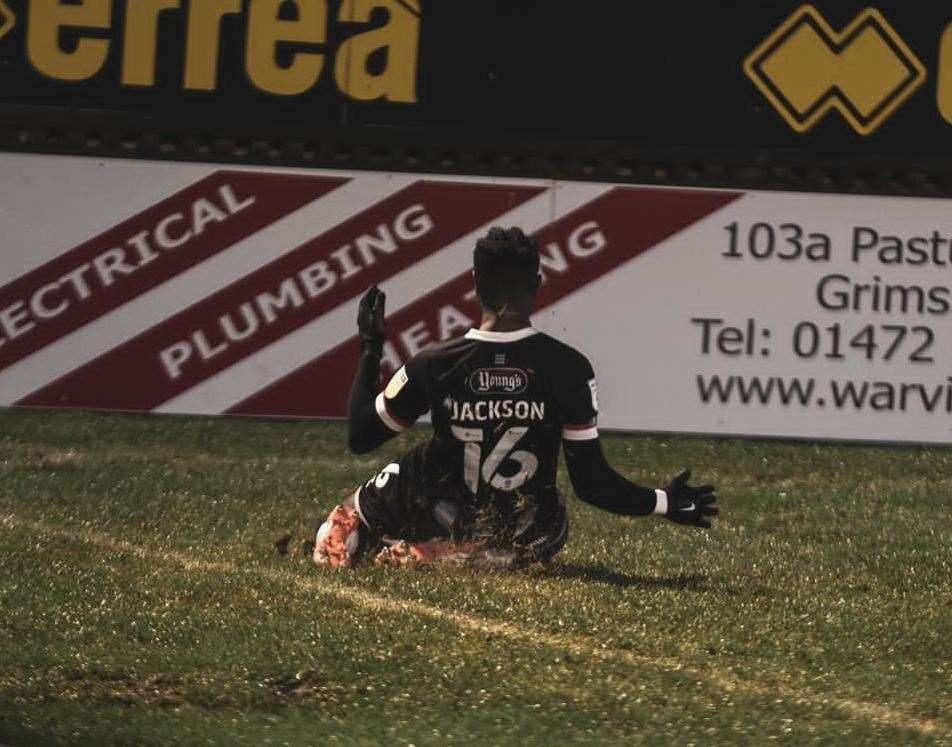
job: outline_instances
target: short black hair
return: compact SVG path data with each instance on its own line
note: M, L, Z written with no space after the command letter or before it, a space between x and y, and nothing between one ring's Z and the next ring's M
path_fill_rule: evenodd
M484 305L497 311L512 302L532 295L536 288L540 264L538 243L533 237L527 236L518 226L507 229L492 227L486 236L477 242L474 252L474 267L477 277L477 292Z

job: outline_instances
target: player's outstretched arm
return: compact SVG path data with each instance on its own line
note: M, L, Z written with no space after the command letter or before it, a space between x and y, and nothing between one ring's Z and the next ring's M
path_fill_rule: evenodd
M666 504L664 513L667 518L677 523L708 528L712 528L709 518L718 515L719 511L715 504L717 499L714 486L710 485L693 486L689 485L691 470L684 470L675 477L662 491ZM659 503L662 497L659 493Z
M599 508L621 515L641 515L660 514L677 523L707 528L711 526L709 518L718 514L714 486L706 485L697 487L689 485L690 471L682 472L663 489L651 489L636 485L619 474L607 463L598 437L586 441L564 442L566 461L573 488L580 499Z
M376 400L380 387L380 362L386 334L385 311L385 294L373 285L360 301L358 320L361 354L348 401L348 448L355 453L365 453L371 451L395 435L394 431L386 426L377 413Z

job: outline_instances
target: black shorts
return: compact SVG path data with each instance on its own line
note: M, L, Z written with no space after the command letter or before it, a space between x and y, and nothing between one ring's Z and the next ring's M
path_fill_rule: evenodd
M437 538L458 540L483 539L488 546L501 551L515 551L524 562L547 561L563 548L568 537L568 520L564 502L557 493L538 501L520 497L518 505L513 499L496 501L492 506L475 505L466 488L459 482L450 478L434 479L432 470L427 470L428 444L422 444L394 462L387 465L356 491L355 505L363 521L377 538L422 542Z

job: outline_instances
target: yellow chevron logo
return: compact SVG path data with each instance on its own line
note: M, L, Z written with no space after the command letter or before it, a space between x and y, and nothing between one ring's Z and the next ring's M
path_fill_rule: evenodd
M14 14L5 3L3 0L0 0L0 39L7 35L16 25L16 19Z
M838 34L812 5L804 5L771 34L744 62L745 73L792 128L800 134L809 131L832 109L836 109L859 134L869 135L888 119L926 80L928 73L921 62L877 9L868 8Z

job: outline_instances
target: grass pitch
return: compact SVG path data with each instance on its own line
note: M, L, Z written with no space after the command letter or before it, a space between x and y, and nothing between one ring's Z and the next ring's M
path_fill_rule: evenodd
M952 743L952 451L611 436L604 439L611 462L640 483L662 484L685 465L719 486L723 516L710 534L656 519L621 519L572 501L570 545L549 569L505 574L430 568L319 573L303 553L316 519L387 460L427 434L401 438L370 458L346 455L341 425L5 412L0 413L0 742L12 744L73 743L106 744L454 744L809 742ZM293 535L286 557L276 553L273 542L287 531Z

